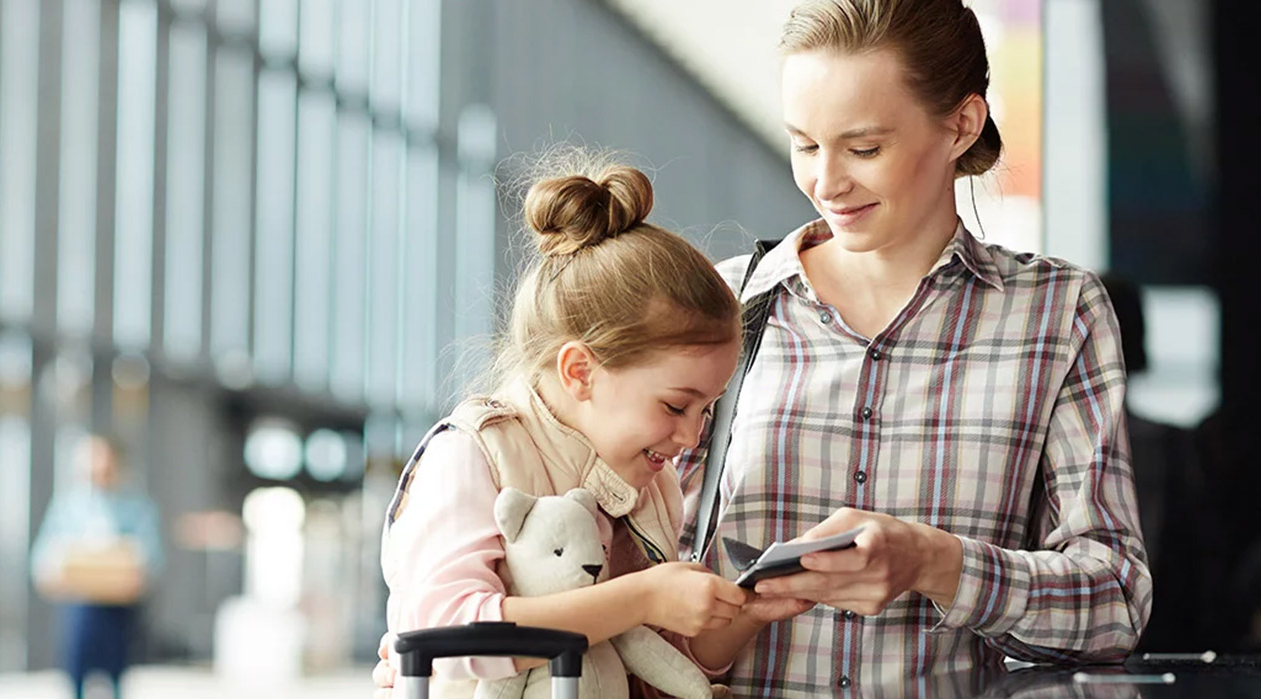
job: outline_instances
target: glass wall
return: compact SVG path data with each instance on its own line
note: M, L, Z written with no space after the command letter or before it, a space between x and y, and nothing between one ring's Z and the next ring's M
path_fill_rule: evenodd
M0 298L0 570L0 672L50 663L52 609L31 590L26 560L32 537L55 490L73 486L72 448L91 429L118 433L128 445L136 480L159 500L173 566L169 588L186 579L201 591L157 593L147 653L161 657L211 652L201 635L225 595L249 596L251 575L266 575L249 536L231 536L233 526L252 532L245 505L257 488L285 487L300 496L314 543L299 548L312 591L355 591L342 610L318 623L346 643L320 650L328 663L347 659L360 615L376 623L381 600L373 549L380 530L375 501L363 491L366 463L390 483L405 446L404 421L420 425L441 408L431 359L437 356L435 269L456 264L437 257L439 0L0 0ZM495 207L493 188L471 210L493 248ZM383 426L381 439L364 442L364 423Z
M651 164L660 194L654 216L723 257L805 220L810 208L792 186L786 159L603 3L578 0L0 0L0 457L0 672L54 664L55 608L34 591L26 564L32 539L55 493L75 485L74 449L90 431L114 432L125 442L134 478L159 504L167 566L146 607L142 659L206 661L219 653L218 639L285 629L297 610L308 633L278 637L276 652L311 669L374 656L383 625L384 592L377 552L383 513L404 458L475 374L519 259L514 221L503 213L496 167L507 156L565 139L627 150ZM300 553L300 560L266 559L278 540ZM252 674L248 653L235 668ZM279 519L253 515L275 507ZM274 578L284 595L261 583Z

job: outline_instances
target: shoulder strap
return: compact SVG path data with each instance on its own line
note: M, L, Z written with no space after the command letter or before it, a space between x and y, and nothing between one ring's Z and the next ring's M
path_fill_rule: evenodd
M730 441L731 428L743 381L759 349L775 289L773 288L750 299L741 312L744 332L741 357L726 391L715 404L711 434L703 472L703 478L692 550L692 561L699 561L709 545L718 504L718 490ZM766 251L775 244L758 241L740 287L740 296Z

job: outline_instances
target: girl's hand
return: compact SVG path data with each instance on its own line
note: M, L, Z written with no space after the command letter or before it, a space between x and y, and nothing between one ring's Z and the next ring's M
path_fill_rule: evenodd
M741 616L750 623L760 627L770 623L789 619L812 609L817 603L811 600L788 597L769 597L755 594L750 597L741 610Z
M749 596L746 591L696 563L668 562L633 574L642 586L641 599L645 601L644 623L678 633L693 638L702 631L727 627L736 617Z
M395 679L395 671L389 664L388 659L390 645L393 639L393 635L387 632L381 639L378 651L379 661L372 673L373 683L377 688L373 695L373 699L392 699L392 690Z

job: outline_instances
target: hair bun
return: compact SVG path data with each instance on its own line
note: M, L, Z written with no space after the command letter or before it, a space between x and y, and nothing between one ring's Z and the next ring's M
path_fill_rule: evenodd
M645 220L653 205L652 186L646 175L634 168L618 165L603 172L597 181L582 175L575 175L545 179L532 186L526 196L524 210L526 224L540 236L537 243L541 252L549 257L570 255L637 226Z

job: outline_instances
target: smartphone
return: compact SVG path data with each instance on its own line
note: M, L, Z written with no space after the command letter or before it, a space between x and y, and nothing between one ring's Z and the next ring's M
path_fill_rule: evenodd
M759 580L793 574L804 570L800 562L801 556L814 552L840 550L854 546L856 537L863 531L864 527L860 526L853 529L825 538L807 541L776 542L766 549L758 559L737 577L736 584L747 589L753 589Z

